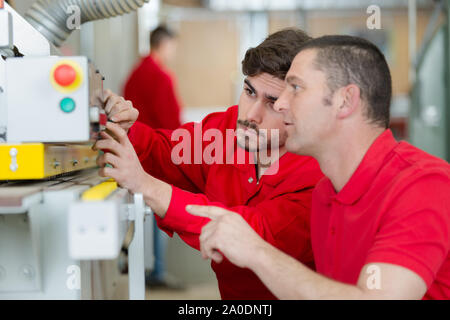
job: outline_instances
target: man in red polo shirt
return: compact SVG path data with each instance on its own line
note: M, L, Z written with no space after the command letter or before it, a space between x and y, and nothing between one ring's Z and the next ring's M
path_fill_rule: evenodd
M326 177L319 182L313 194L311 221L312 243L317 272L312 271L263 240L237 215L221 208L199 207L188 208L189 212L213 219L204 229L200 237L202 255L219 262L223 257L217 250L236 265L253 270L263 282L279 299L450 299L450 167L447 162L430 155L405 142L397 142L388 128L391 93L391 79L388 66L382 53L371 43L359 38L347 36L325 36L307 42L294 60L286 78L287 86L275 104L275 109L284 113L289 136L286 145L289 151L316 157Z
M135 110L120 97L108 94L105 109L110 119L121 124L108 123L107 128L115 135L116 140L106 133L101 133L104 139L97 142L94 148L110 150L97 160L101 168L108 162L113 168L104 167L100 171L100 175L112 177L123 187L133 192L143 193L146 202L156 214L159 226L171 235L175 232L188 244L199 250L199 237L202 227L210 220L189 215L184 208L189 204L216 205L236 211L264 239L290 256L308 265L313 266L309 229L310 200L313 188L322 175L316 161L310 157L300 156L285 152L286 133L282 114L274 110L274 103L285 86L284 77L301 44L310 38L298 29L289 29L272 34L258 46L247 51L243 63L243 73L247 76L238 106L229 107L228 111L210 114L199 124L189 123L174 131L166 130L156 130L137 121L126 133L135 118ZM212 261L212 267L217 276L222 299L271 299L275 298L251 270L237 267L227 260L219 264Z

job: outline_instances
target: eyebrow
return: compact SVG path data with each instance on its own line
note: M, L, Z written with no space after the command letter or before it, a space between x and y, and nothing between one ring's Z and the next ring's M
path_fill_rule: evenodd
M296 76L292 75L291 75L287 77L286 78L286 83L291 83L295 81L300 82L300 84L304 85L306 83L303 80Z
M254 93L257 93L257 91L253 86L248 79L244 79L244 81ZM266 94L265 97L266 99L271 101L274 102L279 98L277 97L276 97L269 95Z
M248 79L244 79L244 83L248 85L253 92L256 93L257 91L253 86Z

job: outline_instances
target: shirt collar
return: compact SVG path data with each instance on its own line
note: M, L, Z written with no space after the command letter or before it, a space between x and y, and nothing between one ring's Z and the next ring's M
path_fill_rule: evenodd
M302 163L309 161L310 157L301 156L288 152L287 152L268 168L260 180L264 181L264 183L275 187L282 182L296 170L301 170Z
M324 202L329 204L334 199L335 199L343 204L349 205L354 203L362 197L367 191L385 162L387 157L398 143L395 139L390 129L388 129L381 133L372 144L364 156L361 162L349 180L340 192L336 193L334 188L329 178L325 178L320 184L319 198Z
M264 183L275 187L277 185L283 181L293 170L298 170L299 166L305 161L309 160L311 157L304 157L296 155L292 153L287 152L282 156L268 168L260 180ZM256 165L252 163L239 164L235 162L236 163L231 164L246 175L251 176L256 174ZM255 156L251 153L245 152L247 158ZM235 149L235 153L237 152Z

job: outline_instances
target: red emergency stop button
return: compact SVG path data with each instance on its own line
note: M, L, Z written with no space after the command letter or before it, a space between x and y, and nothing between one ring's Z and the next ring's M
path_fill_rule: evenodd
M55 69L54 74L54 78L56 83L61 86L64 87L71 86L69 85L73 84L76 79L77 74L75 70L72 66L66 64L62 64Z
M83 71L79 64L75 61L71 59L65 59L57 62L52 68L50 74L50 81L55 89L62 93L69 94L77 90L81 86L83 79Z

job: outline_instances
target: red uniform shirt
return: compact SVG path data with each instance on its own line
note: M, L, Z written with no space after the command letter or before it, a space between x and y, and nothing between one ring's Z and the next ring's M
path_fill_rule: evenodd
M124 90L124 98L132 101L134 107L138 109L139 113L138 121L147 124L153 128L176 129L181 125L180 120L180 105L177 99L174 80L170 73L155 61L151 55L149 55L141 60L138 66L134 69L126 83Z
M433 299L450 299L450 261L449 257L450 239L450 167L448 163L424 152L405 142L396 142L390 130L386 130L371 146L357 169L342 190L337 195L330 179L324 178L319 182L313 194L311 220L311 236L316 267L318 272L333 279L350 284L356 284L362 267L369 263L388 263L405 267L419 275L427 283L428 290L424 298Z
M176 232L188 244L198 250L200 230L210 219L193 216L185 211L186 204L196 204L220 206L239 213L261 237L276 247L312 267L312 257L309 222L312 190L317 182L323 176L316 161L312 158L287 153L280 158L278 174L264 175L257 181L255 164L185 164L175 165L171 158L171 151L179 141L171 141L171 130L154 130L137 122L130 130L129 136L146 171L158 178L174 185L171 202L164 219L157 218L159 226L169 233ZM220 265L212 261L212 267L216 274L222 299L271 299L275 298L252 271L235 266L225 259ZM238 109L236 105L225 112L209 114L199 126L203 132L213 128L220 131L225 138L226 129L236 129ZM195 127L192 122L181 127L194 136ZM201 144L201 153L210 142ZM237 151L236 140L232 138L231 143ZM231 149L228 144L227 153Z

